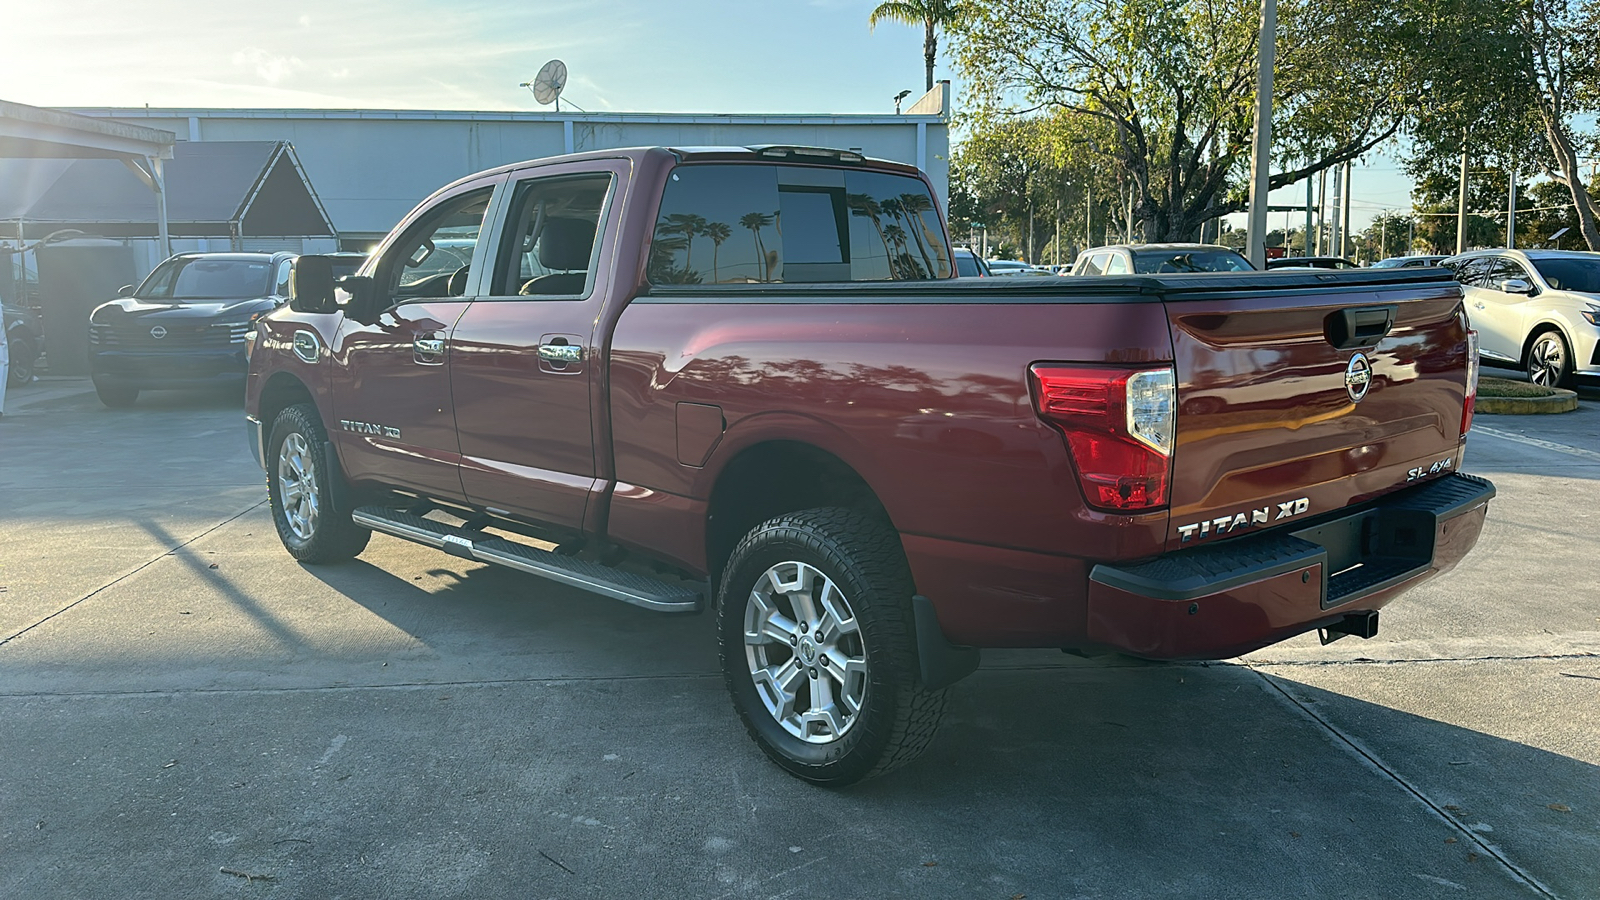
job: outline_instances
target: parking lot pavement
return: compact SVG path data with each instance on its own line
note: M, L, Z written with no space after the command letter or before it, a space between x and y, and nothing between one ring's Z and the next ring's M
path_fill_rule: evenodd
M1385 611L1379 638L1322 645L1308 635L1226 664L1156 665L1037 652L988 653L984 668L954 689L945 730L918 764L848 791L821 791L779 774L744 736L723 692L707 620L667 618L379 536L357 562L318 569L296 565L277 545L234 403L215 397L155 394L122 412L69 392L0 425L0 897L1017 897L1600 897L1600 611L1589 574L1600 467L1577 438L1529 419L1481 418L1466 464L1500 487L1477 553Z

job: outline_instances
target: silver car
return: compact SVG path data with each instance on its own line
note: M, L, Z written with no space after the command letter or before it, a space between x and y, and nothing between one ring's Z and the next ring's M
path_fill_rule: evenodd
M1566 383L1575 375L1600 375L1600 252L1490 250L1462 254L1442 261L1463 285L1469 320L1479 333L1480 353L1486 363L1522 368L1534 384L1554 386Z

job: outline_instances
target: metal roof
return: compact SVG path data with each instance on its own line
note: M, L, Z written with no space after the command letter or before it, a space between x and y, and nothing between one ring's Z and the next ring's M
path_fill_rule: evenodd
M171 158L176 137L173 132L0 100L0 157L74 159Z
M289 144L276 141L242 142L180 142L165 169L169 220L179 234L185 225L233 226L245 234L261 236L334 235L332 224L303 174ZM88 159L75 161L24 210L5 210L5 217L58 225L144 224L155 222L156 207L153 195L128 168L112 160ZM12 192L5 175L17 171L17 166L0 168L0 196Z

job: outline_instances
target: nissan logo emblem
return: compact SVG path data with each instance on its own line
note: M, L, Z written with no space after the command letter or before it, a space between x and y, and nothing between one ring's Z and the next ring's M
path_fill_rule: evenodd
M163 339L167 334L167 330L162 326L158 325L151 328L150 335L156 339Z
M1372 369L1370 361L1363 353L1356 352L1347 365L1344 379L1346 391L1352 402L1360 402L1366 395L1371 385L1372 377Z

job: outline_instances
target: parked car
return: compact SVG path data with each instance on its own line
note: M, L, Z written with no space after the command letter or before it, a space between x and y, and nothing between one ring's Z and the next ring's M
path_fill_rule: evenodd
M969 248L957 246L952 249L952 255L956 268L957 277L990 277L990 272L986 263L981 257Z
M1299 268L1334 269L1355 269L1360 267L1357 263L1341 257L1327 256L1295 256L1268 260L1266 266L1268 270Z
M1532 383L1549 386L1569 384L1575 375L1600 376L1600 253L1545 250L1488 250L1448 257L1442 264L1453 271L1463 286L1469 319L1480 334L1480 354L1490 364L1523 369Z
M1037 270L1029 264L1021 261L1013 260L991 259L986 263L991 275L997 277L1036 276L1048 274Z
M9 358L9 384L16 386L31 382L35 375L35 367L43 346L42 333L37 316L29 309L4 304L2 318L7 337Z
M302 256L294 301L264 318L252 336L245 408L252 449L265 468L272 521L289 555L310 564L355 557L375 531L665 613L711 610L731 704L759 749L795 777L836 786L888 771L918 756L934 737L948 685L974 671L981 647L1110 648L1155 659L1231 657L1318 628L1326 638L1376 634L1378 610L1409 588L1453 566L1476 543L1493 485L1456 472L1471 418L1476 362L1457 284L1443 271L1133 276L1115 290L1086 278L952 278L948 238L927 179L914 168L841 151L764 147L608 150L507 165L448 184L404 217L361 271L336 288L326 260ZM872 217L842 214L849 198L898 203L912 240L890 238ZM752 239L699 246L678 222L741 223ZM470 272L428 267L441 240L474 239Z
M1443 255L1410 255L1387 258L1373 264L1372 268L1407 268L1439 265L1447 257Z
M210 252L179 254L161 263L137 286L124 286L116 299L96 307L89 318L91 373L98 396L105 405L116 408L131 406L143 390L243 384L246 363L243 346L257 319L288 301L295 255L287 252Z
M1193 243L1159 243L1139 245L1110 245L1081 251L1071 270L1072 276L1103 275L1254 271L1254 267L1241 255L1226 247Z
M94 309L90 318L91 373L98 396L107 407L120 408L133 405L142 390L242 386L246 372L245 342L257 319L288 302L293 290L296 253L280 252L199 252L178 254L159 265L138 287L124 285L117 298ZM335 278L355 273L367 256L362 253L342 252L326 255ZM449 272L462 268L471 257L441 246L436 259L452 261Z

